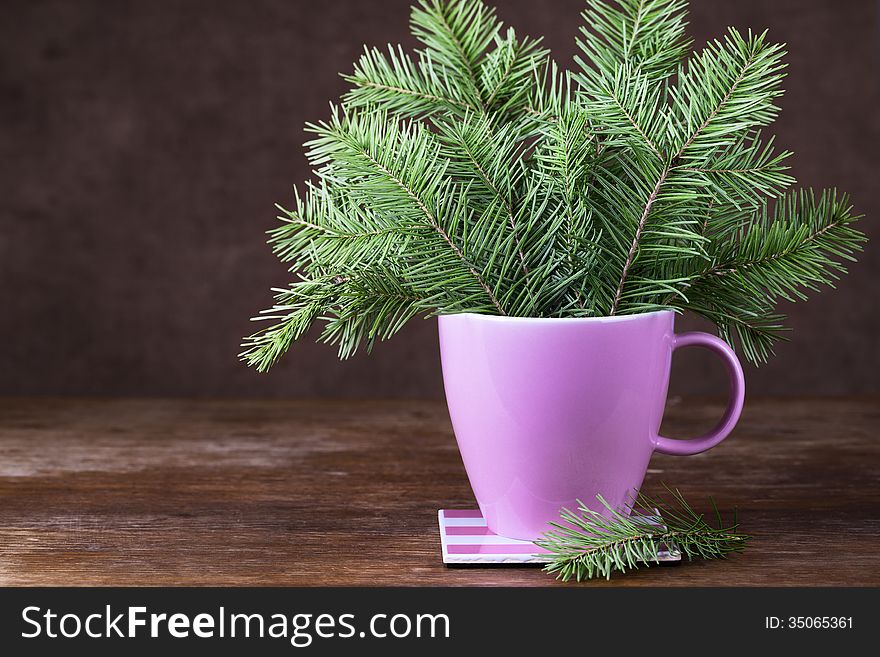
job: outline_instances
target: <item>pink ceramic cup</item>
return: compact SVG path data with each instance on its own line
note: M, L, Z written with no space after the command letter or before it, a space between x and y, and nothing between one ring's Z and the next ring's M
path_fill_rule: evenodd
M614 507L624 507L642 484L653 451L684 456L703 452L720 443L733 430L742 410L745 389L742 368L732 349L722 340L707 333L674 334L674 312L664 311L608 318L517 318L471 314L446 315L439 318L441 358L448 406L457 441L474 494L491 531L506 537L532 541L548 529L562 507L574 509L579 498L589 505L599 493ZM673 350L691 345L707 348L721 356L729 374L731 391L727 411L716 427L704 436L688 440L674 440L658 435L667 394Z

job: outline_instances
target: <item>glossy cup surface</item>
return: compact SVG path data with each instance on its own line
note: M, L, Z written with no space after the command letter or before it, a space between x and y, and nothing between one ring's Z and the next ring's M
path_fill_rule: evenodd
M674 312L664 311L621 317L577 319L513 318L471 314L448 315L439 317L441 356L446 397L455 434L474 494L491 530L505 537L532 540L551 528L547 522L558 519L560 507L575 509L578 498L589 505L599 493L614 507L624 506L641 485L651 456L661 440L676 446L698 441L672 441L658 436L667 394L674 341ZM739 408L729 409L723 430L705 438L698 449L676 453L695 453L720 442L736 422L743 402L740 395ZM717 350L726 348L713 343L701 345ZM730 380L735 384L736 356ZM721 341L708 334L704 340Z

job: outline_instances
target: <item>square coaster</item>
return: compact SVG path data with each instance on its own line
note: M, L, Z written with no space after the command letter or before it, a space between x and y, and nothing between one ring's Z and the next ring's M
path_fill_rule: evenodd
M534 545L532 542L502 537L490 531L486 522L479 510L446 510L440 509L438 513L443 562L448 565L463 564L545 564L550 561L547 551ZM662 550L658 556L659 561L670 562L681 561L681 554L677 551Z

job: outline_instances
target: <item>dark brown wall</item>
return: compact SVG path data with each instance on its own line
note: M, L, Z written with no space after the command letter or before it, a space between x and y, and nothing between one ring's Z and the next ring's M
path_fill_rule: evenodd
M273 202L289 202L291 186L309 175L301 151L303 121L322 117L344 87L336 73L348 70L364 43L409 42L407 31L408 1L325 0L132 2L5 0L0 29L0 394L228 395L245 396L429 396L441 394L435 322L416 322L372 355L339 364L331 348L303 342L267 377L246 369L235 360L240 337L253 327L246 319L269 302L268 287L286 282L285 270L271 257L262 233L274 224ZM693 0L691 32L700 42L730 26L769 28L774 39L789 43L790 76L777 131L781 143L795 150L794 173L803 184L846 188L872 220L863 226L876 239L837 291L824 292L807 304L791 308L792 339L772 364L748 373L751 392L829 394L880 391L880 310L876 282L880 276L880 202L876 193L880 140L877 4L872 0ZM561 61L571 57L581 0L497 0L501 16L521 31L543 35ZM677 358L673 389L684 392L718 392L717 371L701 353Z

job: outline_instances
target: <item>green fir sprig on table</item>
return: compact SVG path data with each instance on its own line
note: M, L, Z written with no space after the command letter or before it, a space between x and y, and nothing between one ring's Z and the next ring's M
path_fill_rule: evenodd
M316 178L300 189L269 240L294 280L277 291L276 303L259 317L269 325L245 339L241 359L262 371L270 367L314 325L324 326L319 339L337 345L342 359L392 336L412 318L468 312L531 317L594 317L667 310L695 312L713 321L721 335L753 362L766 361L785 332L777 301L801 299L821 286L833 286L864 241L847 195L833 191L792 190L788 150L779 150L765 131L777 116L785 68L783 46L770 42L766 34L733 29L694 53L686 33L687 0L586 0L574 71L561 70L538 39L520 36L480 0L420 0L412 10L411 29L421 48L409 54L400 47L367 48L346 79L352 86L325 120L310 124L307 154Z
M680 552L686 558L716 559L743 550L749 537L739 532L736 513L729 524L725 524L714 502L710 499L716 525L710 525L703 514L696 511L686 502L679 491L667 488L671 501L639 494L633 504L623 511L611 507L600 495L596 498L603 508L597 511L578 501L579 507L576 512L564 508L560 513L562 523L550 523L556 528L534 543L550 552L551 561L544 569L563 581L574 579L579 581L601 577L609 579L614 571L624 572L659 562L660 550Z

